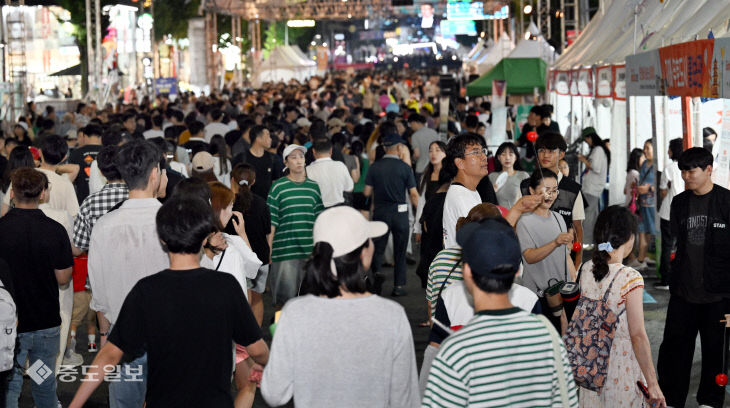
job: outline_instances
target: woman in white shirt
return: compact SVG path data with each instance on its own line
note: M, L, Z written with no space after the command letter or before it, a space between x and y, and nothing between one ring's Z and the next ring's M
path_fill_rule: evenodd
M520 183L525 179L529 178L529 174L521 169L519 153L516 146L511 142L504 142L497 150L496 154L495 171L489 174L489 180L493 185L499 205L507 209L511 208L521 196L520 189Z
M586 143L591 147L588 157L580 155L578 159L586 166L586 172L583 178L582 190L587 206L585 213L585 219L583 223L583 244L594 245L593 232L594 226L600 210L600 200L607 181L608 172L608 168L610 161L610 152L602 139L598 136L593 128L590 127L583 130L582 134Z

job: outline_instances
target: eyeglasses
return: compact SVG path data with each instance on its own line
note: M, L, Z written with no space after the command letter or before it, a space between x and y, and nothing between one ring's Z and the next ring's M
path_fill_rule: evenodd
M544 155L549 153L552 154L559 154L560 150L559 148L557 149L551 149L541 148L537 150L538 155L539 154L543 154Z
M554 195L558 195L559 193L559 189L555 188L557 189L546 190L542 192L544 193L541 193L548 196Z
M480 155L488 156L488 150L487 148L483 148L479 150L474 150L470 152L464 154L464 157L471 155L477 156Z

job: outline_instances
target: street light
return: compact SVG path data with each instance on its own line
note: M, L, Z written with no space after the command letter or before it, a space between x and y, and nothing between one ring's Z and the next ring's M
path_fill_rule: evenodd
M528 4L527 6L526 4L523 10L524 14L527 15L532 14L530 13L534 10L533 9L532 5Z

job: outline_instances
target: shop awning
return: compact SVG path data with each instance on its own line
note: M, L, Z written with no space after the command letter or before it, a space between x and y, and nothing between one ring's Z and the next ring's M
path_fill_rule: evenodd
M82 65L79 64L72 66L51 74L48 76L74 76L78 75L79 77L82 73L81 72L81 66Z
M482 96L492 94L492 80L505 80L507 83L507 94L532 94L535 87L541 92L545 92L546 73L547 65L545 61L540 58L504 58L497 65L488 72L476 80L467 85L467 96Z

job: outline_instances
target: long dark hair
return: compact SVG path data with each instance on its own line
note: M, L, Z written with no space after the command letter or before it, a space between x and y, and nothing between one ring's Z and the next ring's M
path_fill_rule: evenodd
M350 253L334 258L332 246L326 242L319 242L314 245L312 254L305 264L305 273L302 285L302 291L317 296L325 295L331 299L341 295L340 287L344 287L348 291L352 293L363 293L367 291L362 270L360 255L363 249L369 245L370 239ZM332 275L331 264L333 260L336 268L337 276Z
M634 148L630 153L627 166L627 172L633 170L640 171L640 159L643 154L643 150L638 148Z
M7 193L10 183L10 178L14 170L19 168L26 167L34 168L35 165L32 154L27 146L23 145L19 145L12 150L8 158L8 163L2 178L2 189L4 193Z
M495 155L496 159L494 163L495 167L495 172L499 172L503 171L501 162L499 161L499 157L501 153L508 149L512 150L516 158L513 167L514 170L519 171L523 170L521 165L520 156L517 148L514 143L510 142L503 142L498 148Z
M611 154L603 139L599 137L596 133L592 133L592 134L585 136L591 138L591 152L597 147L602 148L607 158L607 163L611 164L610 163L611 159Z
M211 138L210 142L209 153L212 155L218 155L219 159L219 168L221 174L225 174L229 172L227 152L228 147L223 136L216 135Z
M429 162L422 176L419 187L419 192L422 194L425 190L432 175L434 170L433 164L429 160ZM432 145L436 144L442 152L446 153L446 144L441 141L433 141L429 146L429 151ZM442 171L443 169L443 158L442 160ZM440 173L439 178L440 180Z
M607 208L600 213L597 218L594 230L594 238L597 244L610 243L611 247L616 250L622 245L629 241L637 233L637 222L636 218L626 207L615 205ZM608 251L596 249L592 256L593 264L592 271L597 282L603 279L609 272L608 261L611 257Z
M253 198L250 188L255 183L256 177L255 169L251 165L244 163L240 163L235 166L231 172L231 183L238 185L237 201L240 206L242 212L247 212L251 205Z

